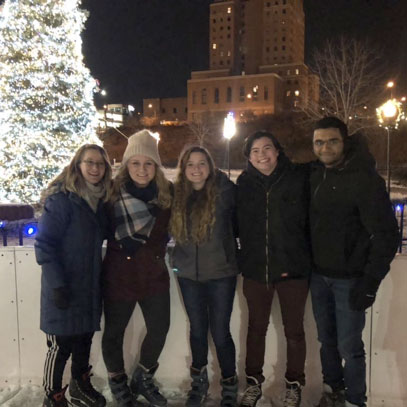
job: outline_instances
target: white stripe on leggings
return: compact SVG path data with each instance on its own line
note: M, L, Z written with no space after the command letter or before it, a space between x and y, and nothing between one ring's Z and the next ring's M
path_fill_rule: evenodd
M47 341L51 342L51 347L48 347L48 351L46 357L44 368L43 386L45 390L46 394L50 393L54 388L53 378L54 374L55 364L57 356L59 349L56 339L56 335L52 335L46 334Z

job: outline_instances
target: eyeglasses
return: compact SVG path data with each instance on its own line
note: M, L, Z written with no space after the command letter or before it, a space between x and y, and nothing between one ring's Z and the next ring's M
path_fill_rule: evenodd
M96 166L98 169L102 169L105 168L105 163L103 162L97 162L90 160L86 160L82 161L86 166L88 168L92 168Z
M343 142L341 139L330 139L326 140L317 140L313 141L314 146L319 147L326 145L330 147L337 146Z

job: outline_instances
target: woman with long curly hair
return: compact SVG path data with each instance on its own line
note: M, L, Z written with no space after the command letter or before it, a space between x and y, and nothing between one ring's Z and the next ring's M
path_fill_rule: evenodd
M112 173L107 155L104 149L94 144L86 144L79 149L69 165L53 180L42 194L43 211L35 244L36 261L42 266L41 289L41 314L40 327L47 335L48 350L45 363L43 384L46 394L43 407L68 407L68 402L65 396L66 387L62 387L63 373L68 357L72 357L71 373L72 377L69 386L72 405L101 407L106 404L104 397L92 387L90 380L89 356L94 332L100 330L100 322L102 310L101 278L102 264L102 244L107 234L107 219L103 203L109 199Z
M186 404L187 407L199 407L207 395L209 385L206 366L208 354L208 328L212 334L221 371L222 399L221 405L231 407L236 405L237 391L237 382L234 344L230 331L230 321L236 285L237 267L235 257L235 240L233 230L233 222L235 194L234 185L222 172L216 169L212 158L206 149L198 146L193 146L185 149L180 156L178 166L178 174L174 186L174 197L170 227L171 233L175 240L173 256L173 266L176 272L184 303L190 323L190 344L192 355L192 363L190 370L192 381Z
M107 252L104 261L103 283L104 301L105 329L102 341L102 352L107 369L110 388L119 407L129 407L136 405L135 400L140 394L153 406L166 406L167 402L154 382L153 377L158 367L158 359L164 346L170 321L169 275L164 259L168 239L168 226L172 197L171 184L164 176L158 151L157 140L148 130L142 130L129 137L128 144L124 154L120 170L114 181L114 189L109 212L111 233L108 242ZM137 303L141 308L146 326L147 332L142 344L138 364L133 373L129 385L124 366L123 353L123 343L125 330Z

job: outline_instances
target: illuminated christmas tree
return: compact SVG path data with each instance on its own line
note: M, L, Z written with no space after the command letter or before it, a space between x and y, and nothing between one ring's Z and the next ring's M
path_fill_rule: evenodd
M79 146L85 143L97 141L94 133L96 110L93 101L95 81L83 63L80 34L86 19L86 12L79 8L80 0L6 0L0 17L0 201L29 202L37 201L41 192L52 178L68 163Z

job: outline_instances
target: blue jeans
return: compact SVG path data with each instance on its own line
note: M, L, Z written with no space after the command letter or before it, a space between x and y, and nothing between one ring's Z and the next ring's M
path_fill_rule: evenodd
M184 278L179 277L178 280L187 314L190 322L190 343L192 355L192 367L199 370L203 367L207 365L208 347L208 330L210 329L215 346L218 360L223 378L228 378L234 376L236 371L236 365L235 346L230 331L230 322L236 286L236 276L202 282L199 282Z
M313 311L317 326L318 334L318 339L321 344L320 354L322 367L323 381L335 390L345 387L345 395L348 402L358 405L364 405L366 398L366 367L364 346L361 335L365 325L365 311L352 311L349 306L349 292L358 279L339 279L325 277L316 273L312 273L310 288L311 292Z

